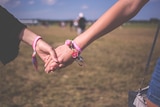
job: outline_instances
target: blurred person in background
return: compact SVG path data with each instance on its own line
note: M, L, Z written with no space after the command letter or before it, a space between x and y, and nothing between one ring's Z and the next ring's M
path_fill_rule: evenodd
M86 27L86 20L83 13L79 13L79 16L77 22L78 22L77 35L78 35L84 32Z

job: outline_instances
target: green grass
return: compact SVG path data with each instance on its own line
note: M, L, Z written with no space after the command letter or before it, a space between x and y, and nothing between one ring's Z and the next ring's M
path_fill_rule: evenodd
M45 74L42 61L39 60L39 72L34 71L34 69L31 63L31 59L32 49L24 43L21 43L20 53L16 59L1 69L0 76L0 107L127 107L128 93L129 90L134 90L138 89L143 76L147 77L146 78L144 87L148 84L150 77L155 65L156 61L160 54L159 45L156 45L155 49L150 66L149 73L146 75L143 74L145 66L151 46L156 29L156 25L149 25L149 24L144 27L144 25L136 27L133 24L120 27L103 37L94 42L88 47L83 51L82 55L85 59L86 65L85 67L81 67L75 62L71 65L65 68L50 74ZM31 26L28 28L40 35L49 43L54 47L58 46L59 44L63 44L66 39L73 39L76 35L75 31L70 32L69 27L65 28L61 28L57 26L51 26L47 27L39 26ZM157 44L160 44L160 38L158 38Z

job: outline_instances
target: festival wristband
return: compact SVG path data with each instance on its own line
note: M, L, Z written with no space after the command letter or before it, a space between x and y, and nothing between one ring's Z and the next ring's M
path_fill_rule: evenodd
M36 56L36 45L38 40L43 38L39 37L41 36L37 36L32 45L33 50L32 57L32 62L36 71L38 70L38 64Z
M80 47L73 41L72 42L72 43L75 49L79 51L80 54L82 51Z
M65 43L65 45L69 46L69 48L73 51L72 54L72 58L75 59L76 59L76 60L81 67L84 63L84 60L83 59L80 55L80 53L83 51L81 49L74 41L70 40L66 40Z
M33 50L35 51L36 49L36 45L38 40L43 38L39 37L41 36L37 36L32 45Z
M77 50L79 54L83 51L81 49L74 41L70 40L67 40L66 39L65 44L69 46L70 48L75 49Z

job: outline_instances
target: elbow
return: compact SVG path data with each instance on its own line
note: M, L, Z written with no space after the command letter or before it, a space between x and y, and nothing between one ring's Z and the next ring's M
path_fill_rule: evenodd
M123 0L125 1L127 6L126 5L127 8L125 13L130 17L134 17L141 9L149 0ZM126 1L127 1L127 2L126 3Z

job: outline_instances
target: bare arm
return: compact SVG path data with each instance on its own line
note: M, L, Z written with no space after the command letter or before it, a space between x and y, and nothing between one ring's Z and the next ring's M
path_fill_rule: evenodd
M97 39L117 28L119 26L133 17L137 14L140 10L148 1L149 0L118 0L115 4L100 17L94 24L83 33L78 36L73 40L82 50L84 49L90 44ZM58 58L61 63L60 67L62 66L66 66L72 63L74 60L71 55L72 51L68 46L64 45L57 47L56 50Z
M52 47L42 39L39 39L36 44L36 48L35 48L37 53L41 59L42 59L45 64L46 69L44 70L48 73L55 69L58 65L56 62L58 62L57 56L54 49L52 48L54 47ZM34 41L38 36L38 35L26 28L21 32L21 34L19 36L20 40L21 40L31 46L32 46ZM46 65L46 64L48 60L49 56L51 56L51 59L49 60L53 59L53 67L50 67Z
M148 1L149 0L119 0L95 22L91 27L82 34L75 38L74 40L77 44L78 45L83 49L95 40L104 35L105 34L106 34L113 30L119 26L133 17L137 14L140 10Z

